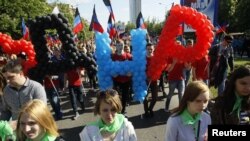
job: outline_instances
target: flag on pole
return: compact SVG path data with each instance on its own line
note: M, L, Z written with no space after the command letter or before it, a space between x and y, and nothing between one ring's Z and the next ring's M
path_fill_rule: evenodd
M107 31L109 33L109 37L112 39L114 36L115 38L116 32L115 25L112 21L112 15L111 12L108 20L108 24Z
M57 6L55 6L52 12L52 14L59 14L60 12Z
M95 9L95 5L94 5L92 18L91 21L90 25L89 30L90 31L94 30L96 32L97 31L103 33L104 31L102 27L97 18L97 17Z
M29 30L27 26L25 24L24 18L22 18L22 33L23 37L25 40L29 40Z
M227 27L229 27L229 23L226 22L224 23L220 26L219 24L215 27L216 31L216 34L218 34L222 32L226 32Z
M108 9L114 21L115 21L115 19L113 11L110 0L103 0L104 3Z
M78 8L76 8L75 17L74 22L74 26L73 30L74 34L76 34L82 30L84 26L83 25L82 21L81 20L80 14Z
M145 25L143 17L141 11L138 15L137 19L136 20L136 28L139 28L146 29L146 25Z

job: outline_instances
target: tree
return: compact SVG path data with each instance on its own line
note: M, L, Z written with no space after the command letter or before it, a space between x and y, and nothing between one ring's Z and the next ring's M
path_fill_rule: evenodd
M234 18L236 23L235 26L235 27L238 31L243 32L247 30L250 30L250 17L248 11L249 13L250 7L250 1L248 0L238 0L238 2L236 8L235 14L233 18Z
M0 19L0 32L6 33L11 35L14 39L18 39L22 37L21 32L21 17L22 17L26 20L29 18L33 18L36 16L43 15L51 10L46 1L47 0L1 0L0 3L0 14L1 12Z
M161 34L161 31L163 27L163 22L161 22L155 19L155 18L151 19L153 20L147 19L146 24L148 32L150 36L156 36Z
M72 8L74 7L68 4L58 3L60 4L57 4L58 7L60 11L60 13L64 13L63 14L68 20L69 25L73 28L74 16L75 12L75 8ZM92 39L93 36L93 32L89 31L89 23L85 19L81 17L81 21L82 21L84 25L84 29L79 33L78 34L78 39L84 41L91 39ZM54 8L56 4L56 3L50 5Z
M129 33L131 30L136 28L136 25L130 22L129 21L126 25L125 30L125 32Z

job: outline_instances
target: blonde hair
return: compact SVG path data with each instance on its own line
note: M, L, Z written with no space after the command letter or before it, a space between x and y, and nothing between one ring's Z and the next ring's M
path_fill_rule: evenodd
M27 114L32 118L42 127L43 127L47 134L54 136L59 136L58 129L58 128L50 111L47 106L43 101L36 99L34 99L25 104L21 109L18 117L17 130L17 139L20 141L25 141L26 137L22 131L20 127L20 120L23 114Z

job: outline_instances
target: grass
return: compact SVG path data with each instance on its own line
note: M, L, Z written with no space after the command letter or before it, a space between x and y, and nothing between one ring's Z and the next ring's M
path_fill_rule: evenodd
M234 58L234 64L235 68L238 68L240 66L250 65L250 58ZM212 96L212 98L215 98L217 95L217 89L216 89L213 87L210 88L210 89Z
M248 65L250 65L250 58L235 58L234 61L235 62L235 66Z

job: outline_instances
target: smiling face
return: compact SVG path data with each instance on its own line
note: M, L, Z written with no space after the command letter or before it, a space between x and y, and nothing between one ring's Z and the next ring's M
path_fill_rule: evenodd
M34 141L38 141L42 139L45 134L45 131L42 126L38 125L40 124L36 122L38 121L35 121L32 117L25 113L24 112L20 119L20 128L23 133L27 138L32 140Z
M209 91L202 93L197 96L193 101L188 101L187 104L187 108L189 112L193 115L198 114L196 113L200 113L207 107L209 99Z
M114 120L116 112L117 113L115 108L111 105L103 101L102 101L100 105L100 109L99 113L101 118L105 124L111 124Z
M236 91L239 96L246 96L250 95L250 76L247 76L236 80L235 85Z

